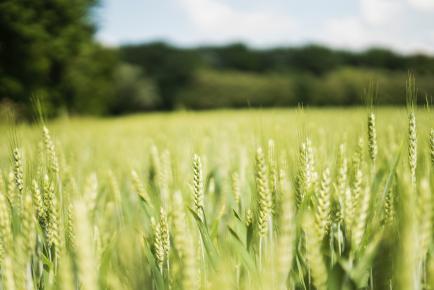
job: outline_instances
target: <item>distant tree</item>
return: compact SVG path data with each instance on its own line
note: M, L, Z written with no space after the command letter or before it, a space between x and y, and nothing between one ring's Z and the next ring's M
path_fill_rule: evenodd
M267 67L266 59L265 54L260 51L250 49L245 45L241 43L235 43L227 46L212 48L206 48L202 49L203 52L207 52L211 57L212 63L211 63L215 68L220 69L224 69L246 71L251 71L260 72L264 71Z
M342 65L342 60L340 54L336 51L320 46L314 45L310 45L305 47L292 49L290 52L291 54L288 65L299 71L310 72L316 75L321 75L327 72L335 69Z
M417 55L412 55L408 56L405 60L406 65L408 69L419 73L426 74L434 74L434 58L426 55L420 54L415 54Z
M45 101L54 109L65 107L75 110L82 110L74 107L82 102L77 99L92 98L98 98L98 91L104 88L91 89L96 77L107 76L108 67L102 63L108 63L104 57L113 58L107 53L102 51L100 47L93 42L93 37L95 30L90 14L91 9L97 4L97 0L24 0L1 0L0 5L0 99L9 99L19 104L29 104L30 95L45 96ZM80 69L80 74L81 81L73 77L75 69ZM91 91L90 95L80 95ZM94 111L101 111L100 107ZM91 112L95 110L86 108ZM90 81L85 81L86 77Z
M110 105L110 113L117 114L154 110L160 105L160 100L153 82L145 77L140 67L124 63L119 65L116 70L114 85L115 97Z
M362 65L370 67L380 67L385 69L392 70L406 69L405 58L390 51L390 50L379 48L372 48L361 54L359 58Z
M161 104L160 108L165 110L174 108L174 101L180 90L186 86L193 80L196 67L199 63L198 55L191 50L174 48L164 43L153 43L148 45L128 46L121 47L120 53L123 60L127 62L138 66L156 83L161 100Z

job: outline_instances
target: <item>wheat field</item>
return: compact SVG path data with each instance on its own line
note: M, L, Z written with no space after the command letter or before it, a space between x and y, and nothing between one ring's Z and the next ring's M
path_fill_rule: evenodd
M433 197L434 177L434 115L429 108L372 108L298 109L160 113L107 119L67 118L33 124L1 125L0 162L0 259L1 289L11 290L38 289L86 290L109 289L186 289L434 289Z

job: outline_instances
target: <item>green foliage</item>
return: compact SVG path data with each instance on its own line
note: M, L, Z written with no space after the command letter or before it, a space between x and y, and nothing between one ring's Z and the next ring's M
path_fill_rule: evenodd
M198 71L194 80L187 88L181 91L176 99L176 106L197 109L213 108L248 107L295 106L300 103L307 105L319 106L332 105L336 106L347 105L362 105L366 101L361 97L365 87L374 79L378 81L380 94L374 103L383 105L388 104L398 105L406 103L405 90L405 81L408 73L402 72L384 73L374 70L347 68L342 68L320 76L316 76L306 73L273 73L261 74L249 72L206 70ZM434 92L434 84L431 80L431 75L418 77L418 85L421 92L428 93ZM423 103L424 101L421 97L418 102Z
M96 45L93 40L93 36L95 29L90 16L90 9L97 4L97 0L83 0L71 1L61 0L39 1L24 1L4 0L0 4L0 100L9 99L17 105L28 109L31 108L30 99L34 95L44 98L48 113L56 113L59 109L64 108L77 112L90 113L105 113L105 104L110 98L113 63L113 53Z
M192 49L181 49L162 43L152 43L140 45L120 47L121 60L139 66L155 84L162 98L161 109L185 108L198 109L206 109L226 107L253 107L294 106L300 103L316 106L332 105L336 106L364 104L361 96L364 88L373 80L378 81L382 97L376 100L376 104L405 104L402 90L409 69L416 74L421 92L429 96L434 94L434 86L431 80L434 70L434 58L422 55L403 56L388 50L376 48L359 53L353 53L312 45L306 47L267 49L263 50L253 49L239 43L218 47L203 47Z
M188 49L177 49L162 43L154 43L149 45L129 46L123 47L120 51L120 55L122 60L138 66L142 68L143 72L152 77L156 84L158 89L158 93L162 100L160 109L173 109L173 99L181 88L187 85L193 77L197 63L197 56Z
M160 100L157 94L154 83L144 76L139 67L124 63L118 66L115 72L114 80L115 92L114 100L110 106L110 113L117 114L128 112L133 112L157 109L160 104Z

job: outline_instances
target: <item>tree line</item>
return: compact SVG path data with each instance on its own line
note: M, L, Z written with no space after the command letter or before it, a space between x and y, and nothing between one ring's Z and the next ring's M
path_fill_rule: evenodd
M203 109L252 106L256 107L306 105L357 105L362 103L360 96L370 80L378 80L380 87L378 104L401 104L405 102L403 89L408 70L416 75L421 94L431 96L434 91L434 57L420 54L410 55L401 55L386 49L376 48L361 52L338 50L316 45L267 49L254 49L240 43L227 45L190 48L181 48L162 42L127 45L115 48L104 47L95 40L96 26L92 12L98 4L98 0L49 0L45 1L31 0L24 1L4 0L0 2L0 112L12 107L25 117L32 111L31 100L35 96L41 100L49 115L67 114L90 114L105 115L154 110Z
M377 104L405 104L405 82L408 72L415 73L422 96L419 101L424 102L425 95L429 97L434 93L434 85L432 81L434 74L434 57L420 54L408 55L401 55L390 50L382 48L374 48L361 52L354 52L342 50L336 50L317 45L266 49L255 49L239 43L215 47L179 48L161 42L123 46L119 50L122 61L140 70L146 78L152 81L160 98L156 108L165 109L183 108L204 109L223 107L244 107L295 106L300 103L313 106L334 105L363 105L362 93L371 81L379 82L380 89Z

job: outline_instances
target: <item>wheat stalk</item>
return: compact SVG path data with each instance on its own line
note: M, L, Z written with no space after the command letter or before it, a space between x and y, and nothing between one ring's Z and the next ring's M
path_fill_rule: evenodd
M170 153L168 150L164 150L161 156L161 161L159 175L159 183L160 195L162 202L163 206L169 207L169 192L171 180L172 179L171 174L172 176L171 169L171 162Z
M62 289L63 290L74 290L75 288L74 274L72 266L70 256L65 253L61 255L59 271L57 282L57 287Z
M311 213L306 213L304 217L303 225L303 229L305 234L305 242L306 252L305 256L313 279L313 283L316 289L321 290L327 289L327 269L322 256L321 249L321 240L320 236L316 230L314 219L311 215Z
M185 244L187 239L186 234L186 220L184 208L184 204L181 192L177 190L174 194L173 203L172 217L173 229L172 234L173 232L174 247L181 257L185 254L183 252L185 249Z
M417 197L418 203L418 216L419 238L419 246L420 252L419 256L422 261L425 259L427 253L432 241L433 217L433 212L432 195L430 191L429 181L425 178L420 181L419 192Z
M277 247L276 252L277 262L278 280L277 285L279 285L279 289L286 289L286 283L288 275L290 272L294 255L294 246L296 231L296 227L294 222L295 214L295 201L291 186L283 170L279 170L279 175L279 191L281 195L279 223L279 233L277 241Z
M269 184L272 196L272 206L273 212L277 201L277 197L278 179L278 173L279 175L277 164L274 139L273 141L271 138L268 142L268 150L267 155L268 159L269 177Z
M95 263L96 259L93 248L92 243L91 225L90 225L88 217L88 208L86 204L80 201L75 201L74 206L73 216L75 223L76 249L76 262L78 273L78 279L80 283L80 289L87 290L99 290L97 278L97 266Z
M331 201L330 186L331 180L330 175L330 171L327 167L323 173L322 179L321 179L319 191L317 192L315 200L316 201L315 212L315 223L320 239L323 239L326 234L328 230L330 225L331 209Z
M4 258L2 265L3 287L7 290L20 290L16 288L14 276L13 261L9 256L8 256Z

